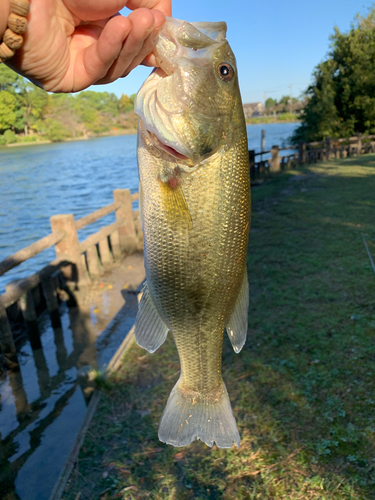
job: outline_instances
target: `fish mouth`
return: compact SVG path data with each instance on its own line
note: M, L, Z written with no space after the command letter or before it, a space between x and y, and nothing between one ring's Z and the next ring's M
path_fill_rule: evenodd
M164 151L178 160L182 160L187 162L191 160L186 156L182 154L175 149L163 143L154 133L146 129L149 135L150 139L154 146Z

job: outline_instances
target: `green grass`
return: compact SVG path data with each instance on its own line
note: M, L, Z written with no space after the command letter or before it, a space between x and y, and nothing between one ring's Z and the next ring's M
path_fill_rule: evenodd
M290 113L283 113L273 116L264 116L248 118L246 119L246 123L249 124L260 124L286 122L298 122L300 121L300 117L298 115Z
M283 499L292 500L375 499L375 276L363 243L362 234L366 237L371 253L375 259L375 154L320 164L284 173L253 189L253 216L248 258L250 289L249 338L242 352L236 356L226 338L224 342L223 371L242 439L241 448L229 450L211 449L198 441L180 450L158 442L157 427L168 395L178 377L179 364L176 350L171 338L152 356L134 345L126 354L122 368L110 381L110 387L102 390L102 398L64 496L65 500L110 498L166 500L205 499Z

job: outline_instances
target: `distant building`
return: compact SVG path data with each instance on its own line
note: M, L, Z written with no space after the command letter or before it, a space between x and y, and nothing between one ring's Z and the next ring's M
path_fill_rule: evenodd
M258 102L254 103L247 103L243 105L243 107L245 118L250 118L254 116L258 116L263 115L265 110L264 106L261 102Z

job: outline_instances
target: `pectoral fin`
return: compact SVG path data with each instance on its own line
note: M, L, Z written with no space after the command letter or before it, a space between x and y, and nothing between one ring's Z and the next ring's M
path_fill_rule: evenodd
M171 178L168 182L161 182L163 205L168 223L176 227L182 227L190 229L192 225L192 221L188 206L181 186L180 184L172 182L175 178Z
M138 345L151 353L155 352L164 342L167 336L168 328L160 316L155 306L149 291L147 283L143 289L143 294L140 302L135 324L134 336Z
M244 345L245 344L248 326L249 291L247 272L245 269L241 289L231 316L226 326L227 333L235 352L239 353Z

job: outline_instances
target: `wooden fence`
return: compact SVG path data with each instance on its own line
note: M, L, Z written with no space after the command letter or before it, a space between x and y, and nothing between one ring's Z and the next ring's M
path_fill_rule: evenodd
M375 152L375 135L364 136L360 133L353 137L336 139L328 138L324 141L307 143L302 141L294 153L282 156L279 152L293 150L293 147L289 147L279 148L279 146L273 146L271 150L257 153L253 150L249 150L250 175L252 180L264 177L274 172L278 172L284 170L308 163L314 163L320 161L330 160L336 158L343 158L368 153ZM265 159L261 159L266 155L271 155L271 158ZM257 160L260 155L261 158Z
M0 296L0 346L6 365L11 366L16 362L16 352L11 325L21 314L30 331L36 328L38 314L47 308L50 314L54 326L60 325L58 292L64 291L68 305L76 305L75 292L85 291L88 284L102 274L125 254L130 254L143 248L143 237L140 224L139 211L133 211L131 204L139 198L139 193L131 194L129 190L120 189L113 192L115 202L75 221L73 214L55 215L50 218L52 233L0 262L0 276L46 249L55 246L57 258L31 276L12 282L6 286L6 292ZM112 212L116 213L116 221L79 242L78 231Z

